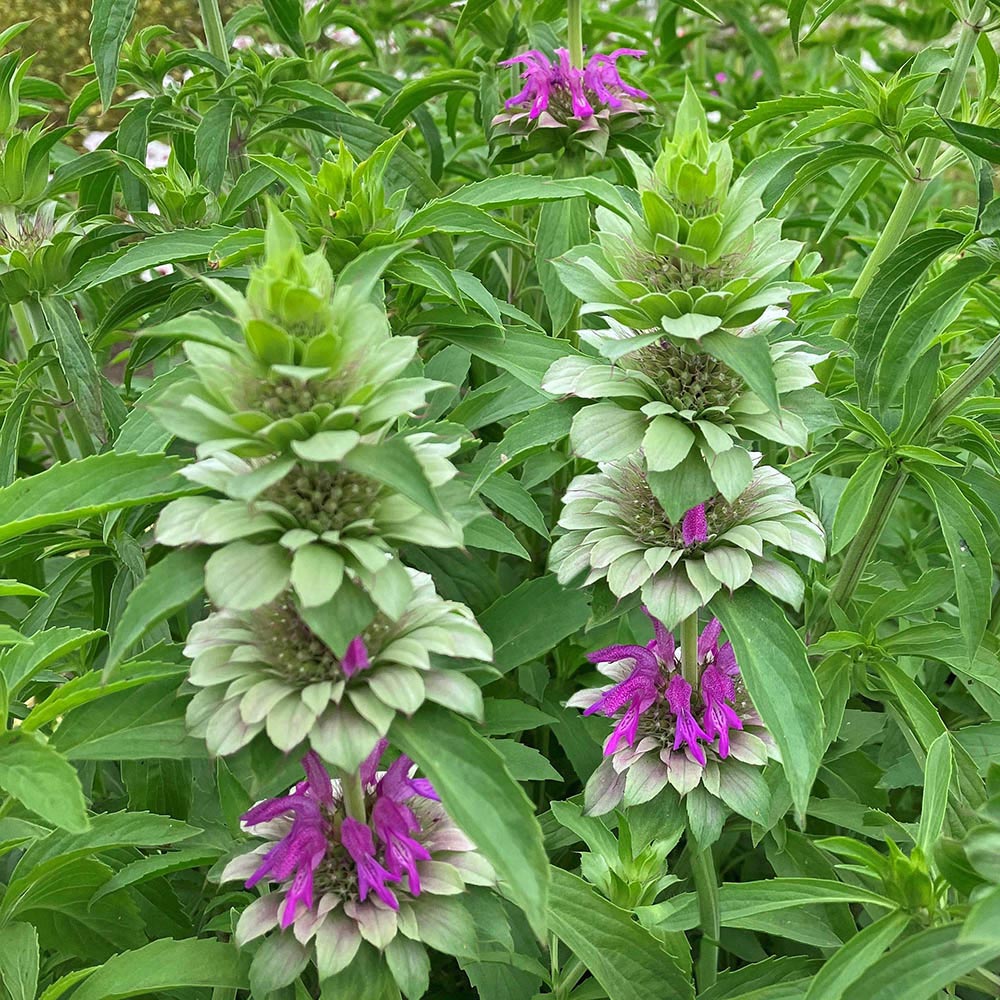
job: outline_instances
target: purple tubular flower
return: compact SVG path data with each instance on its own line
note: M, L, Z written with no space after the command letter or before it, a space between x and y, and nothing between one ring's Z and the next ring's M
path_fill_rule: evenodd
M248 828L269 822L290 812L293 816L292 824L287 834L271 848L246 883L246 888L252 888L265 877L280 882L292 880L280 918L281 928L287 928L294 921L298 905L301 901L307 908L313 905L313 874L326 855L328 822L324 814L324 807L332 808L333 800L330 777L318 756L311 752L302 760L307 776L290 794L258 803L241 818Z
M662 663L669 668L674 662L676 644L673 634L666 629L662 622L650 613L644 605L641 610L651 621L654 631L654 639L648 648L656 653Z
M714 652L721 630L721 623L717 618L713 618L708 624L702 632L698 640L697 649L697 654L700 662L704 661L710 652Z
M341 827L341 842L355 863L357 868L359 897L362 902L366 899L370 891L374 891L380 900L392 909L398 911L399 903L392 891L386 885L387 881L399 881L399 876L388 871L376 860L372 831L367 825L351 817L345 817Z
M624 103L617 93L622 93L637 99L648 99L649 95L644 91L626 84L622 79L616 65L618 59L623 56L638 58L645 56L646 52L642 50L620 48L609 54L596 54L591 57L584 72L584 83L587 88L597 95L600 101L614 109L620 108Z
M385 848L386 867L398 880L405 870L408 877L409 891L415 896L420 894L420 881L416 861L429 860L431 856L427 848L408 835L420 831L420 823L409 808L386 795L379 795L372 809L372 821L375 831Z
M609 756L615 753L623 742L628 746L632 746L636 740L639 718L658 698L659 664L655 655L647 647L636 645L610 646L587 655L593 663L614 662L629 658L633 659L635 665L631 673L623 680L609 689L582 714L586 716L599 712L607 716L612 716L623 709L627 709L604 744L604 755Z
M509 109L528 102L532 102L529 118L536 119L548 106L551 91L557 82L557 70L544 53L538 50L530 50L498 64L505 68L523 63L526 67L522 73L522 78L525 82L523 89L505 102L505 108Z
M341 668L348 679L361 671L369 668L370 662L367 649L363 639L359 634L348 645L341 660Z
M701 504L685 512L682 522L682 536L684 545L688 547L708 540L707 519L705 505Z
M559 62L557 82L570 93L573 116L580 118L590 118L594 112L594 108L588 100L584 90L584 71L572 65L568 50L564 48L557 48L555 53L559 58Z
M379 763L388 745L388 739L383 738L377 741L373 750L360 766L359 774L363 788L374 787Z
M385 796L397 803L401 803L412 797L417 796L436 801L441 801L428 779L409 777L415 762L402 754L389 768L379 783L378 789L380 796Z
M670 708L676 718L676 728L673 749L678 750L682 745L686 745L694 759L703 767L707 764L704 750L698 741L702 739L708 741L708 736L696 720L691 710L692 687L681 675L676 674L671 679L666 692L666 698Z
M704 729L710 743L718 736L719 740L719 757L726 758L729 754L731 729L743 730L743 722L729 703L736 696L732 679L715 664L706 667L702 674L700 686L704 708Z

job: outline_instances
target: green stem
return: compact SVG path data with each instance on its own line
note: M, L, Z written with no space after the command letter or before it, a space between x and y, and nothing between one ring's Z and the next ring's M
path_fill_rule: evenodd
M574 956L560 976L553 995L559 1000L563 1000L570 995L580 978L586 970L585 962Z
M908 179L887 222L856 280L851 291L851 298L860 299L871 283L878 268L903 239L921 199L924 184L930 180L933 167L941 146L941 139L929 137L923 140L917 152L914 176ZM987 10L987 0L976 0L968 19L964 22L945 85L936 106L937 113L944 118L950 116L958 103L980 31L979 24ZM834 324L831 331L834 336L845 338L853 321L851 317L843 317Z
M923 441L929 441L956 407L976 388L991 375L1000 363L1000 335L986 346L977 358L944 390L931 407L925 420L918 433L919 439Z
M696 612L682 620L680 627L682 672L684 678L691 686L694 691L698 691L699 674L697 646L698 642L698 613Z
M71 437L76 444L81 457L95 454L96 450L90 432L77 407L61 370L50 367L46 371L46 378L59 399L69 401L62 411L65 417ZM10 305L10 309L25 355L37 344L49 336L40 304L37 300L27 299Z
M567 0L567 34L568 48L571 65L577 68L582 68L584 64L583 30L582 15L582 0Z
M361 822L366 822L366 812L363 791L359 772L352 772L338 771L338 776L341 783L343 801L347 815Z
M702 992L716 984L721 920L718 879L711 847L701 850L695 850L692 844L691 853L691 864L694 883L698 899L700 925L702 933L696 969L698 992Z
M231 66L229 52L218 0L198 0L200 13L209 52L223 63L227 76Z

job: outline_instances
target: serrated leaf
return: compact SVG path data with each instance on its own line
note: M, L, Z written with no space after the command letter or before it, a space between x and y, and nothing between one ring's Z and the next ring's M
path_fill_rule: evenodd
M93 0L90 15L90 45L100 90L101 101L105 110L111 105L117 81L118 62L121 48L135 14L138 0Z
M80 782L75 770L69 762L53 748L26 734L21 735L16 732L0 735L0 789L47 822L64 829L75 832L85 831L88 827L87 811Z

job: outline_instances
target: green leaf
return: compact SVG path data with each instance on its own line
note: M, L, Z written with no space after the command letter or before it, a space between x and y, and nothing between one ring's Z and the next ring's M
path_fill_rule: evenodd
M189 987L215 987L232 990L248 988L247 970L249 956L240 954L233 944L209 940L165 940L157 940L140 949L114 956L88 978L73 994L74 1000L114 1000Z
M969 123L960 122L953 119L942 119L954 137L956 145L966 151L991 163L1000 163L1000 129Z
M222 239L235 230L218 225L202 229L179 229L146 237L139 243L130 245L123 253L116 251L88 261L62 291L67 293L97 286L114 280L132 275L166 262L176 263L195 260L207 263L211 249Z
M953 767L951 737L950 733L942 733L931 745L925 761L923 795L917 844L923 851L926 858L930 856L934 845L941 836L946 814Z
M129 596L124 611L113 626L110 648L104 670L105 679L109 676L127 652L137 643L150 627L177 612L198 596L203 586L204 566L209 554L208 549L180 549L171 552L147 571L146 575Z
M509 593L504 595L478 616L480 624L492 640L494 649L494 665L500 670L506 672L547 652L586 623L589 613L588 597L583 591L565 589L552 574L526 581Z
M204 743L188 735L184 720L185 705L177 696L177 680L171 679L150 683L106 697L75 710L55 730L51 743L70 760L126 760L203 758L206 754Z
M17 696L24 684L42 670L52 665L70 653L106 634L101 630L89 630L61 627L42 630L33 634L31 644L0 654L0 673L6 682L10 695Z
M764 335L750 336L739 336L720 330L708 333L700 339L702 347L739 375L750 389L764 402L773 413L781 414L775 375L768 339Z
M148 856L123 867L94 895L92 902L128 886L142 884L148 881L178 872L212 865L218 860L221 853L219 849L187 848Z
M114 510L170 499L198 491L178 471L184 463L177 456L107 453L55 465L43 472L19 480L0 490L0 541L51 525L70 522Z
M106 435L101 394L100 375L94 356L73 306L65 298L47 297L42 300L42 309L56 349L57 356L75 405L92 436L98 440L104 440Z
M232 99L223 99L214 105L207 111L196 129L194 139L194 153L201 183L211 191L219 191L223 183L229 152L233 118L236 105Z
M673 1000L693 1000L694 992L689 978L684 975L661 943L646 929L634 921L630 913L614 905L581 879L559 868L552 868L550 893L549 924L555 933L584 964L606 992L610 1000L650 1000L655 997L669 997Z
M885 455L880 452L875 452L867 456L851 476L840 497L835 514L830 549L830 555L836 554L854 538L870 508L876 490L879 484L885 464Z
M813 979L804 1000L841 1000L844 991L871 967L903 932L910 922L911 915L897 911L883 916L860 931L830 957Z
M989 941L962 942L961 936L962 925L958 923L924 930L906 939L872 966L843 993L844 1000L929 1000L941 990L977 968L993 960L1000 952L1000 937L995 936Z
M300 28L300 21L303 11L301 0L263 0L263 6L270 24L281 41L285 42L298 56L305 56L305 47Z
M558 335L571 321L578 304L577 298L562 282L552 261L574 247L587 243L590 238L590 207L585 197L544 203L541 208L536 236L535 253L536 267L544 298L551 320L553 334Z
M375 444L361 444L354 448L341 462L344 466L356 472L386 484L430 513L439 516L443 513L441 505L423 469L412 450L401 437Z
M805 646L783 613L769 597L757 589L744 587L729 595L722 591L711 603L711 610L722 622L727 637L733 644L741 674L754 705L780 749L785 773L797 812L804 816L812 785L825 749L823 741L824 719L819 689L807 658Z
M991 263L982 257L968 256L956 261L951 267L929 280L902 312L889 331L883 347L878 370L878 401L883 413L893 404L906 385L911 369L961 309L967 287L991 270Z
M647 480L653 493L663 508L668 518L674 523L679 522L687 511L718 491L712 479L708 468L698 450L694 449L674 468L667 472L647 472Z
M951 560L955 578L961 628L965 638L969 657L973 658L985 632L991 613L990 599L993 577L991 557L981 525L970 503L952 478L932 466L913 463L912 474L921 481L934 503Z
M417 79L413 79L406 83L387 100L376 117L378 123L391 130L399 129L407 117L420 105L437 95L455 91L462 91L474 93L478 90L480 74L474 71L451 67L447 69L434 70Z
M39 964L39 943L36 929L28 923L12 923L0 929L0 983L5 987L10 1000L35 1000L38 982Z
M528 797L510 775L502 756L489 742L475 732L468 722L437 706L426 705L410 719L398 715L391 729L391 741L416 761L433 784L450 816L468 835L497 872L512 900L519 905L540 937L545 931L548 882L548 865L540 826Z
M875 381L877 363L890 329L912 289L933 261L945 251L962 241L962 234L954 229L933 228L917 234L903 241L879 266L872 281L859 302L854 340L857 356L855 370L861 402L867 406Z
M493 475L520 464L531 455L544 450L566 437L570 430L577 405L570 401L550 401L534 409L507 429L501 441L492 446L487 453L473 488L474 492Z
M29 412L35 393L34 388L25 388L16 393L6 404L6 408L0 428L0 488L8 486L16 479L19 452L20 438L24 421Z
M136 11L137 0L93 0L90 13L90 46L93 57L103 107L106 111L112 102L117 81L118 63L121 48Z
M26 734L20 736L16 731L0 736L0 788L46 821L64 829L75 832L85 831L88 827L87 811L79 778L71 764L53 748Z

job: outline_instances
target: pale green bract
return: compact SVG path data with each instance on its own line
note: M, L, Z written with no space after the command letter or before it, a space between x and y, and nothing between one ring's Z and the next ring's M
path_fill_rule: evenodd
M781 238L781 220L763 217L764 207L758 195L745 191L739 180L731 186L732 158L727 142L710 142L706 116L689 82L678 112L673 141L668 140L651 170L638 156L628 156L637 180L641 209L623 216L600 206L596 211L597 243L579 246L554 261L564 285L582 300L581 313L607 315L636 330L661 329L672 338L695 341L715 330L740 330L760 320L768 308L787 302L792 294L812 291L809 285L784 278L803 244Z
M185 476L222 494L226 499L208 496L184 497L165 506L155 530L158 542L171 546L203 544L221 546L206 565L206 590L215 606L247 611L272 601L289 586L306 606L321 606L334 598L346 580L363 588L382 612L396 618L411 596L411 585L394 546L404 543L443 548L461 546L463 535L459 522L445 511L432 512L376 478L398 458L401 447L431 490L449 481L457 472L447 457L459 446L425 433L414 433L373 445L372 474L358 472L343 464L298 463L289 457L264 465L223 452L184 468Z
M253 611L220 610L193 626L184 653L192 659L190 682L201 689L187 707L187 720L193 734L204 738L212 755L231 755L261 733L285 753L306 742L328 762L347 771L355 769L387 732L396 713L413 714L426 699L475 718L481 714L482 698L478 684L456 668L445 666L439 657L490 661L493 647L465 605L440 598L429 575L407 569L413 595L394 622L380 614L359 634L367 651L368 667L344 669L343 660L304 621L300 603L288 591Z
M428 393L443 384L423 377L399 377L416 356L416 338L391 336L385 310L349 284L334 286L331 269L320 254L304 255L292 235L289 244L274 250L269 228L268 263L254 272L246 299L218 283L212 285L237 316L244 342L225 335L216 317L202 312L180 323L176 330L182 337L193 375L168 388L151 406L159 421L177 436L196 443L199 458L224 450L247 457L268 455L290 449L298 457L318 461L337 461L363 436L381 432L424 405ZM280 253L292 259L281 272L274 259Z
M732 502L749 483L753 468L744 438L758 438L796 447L806 446L809 432L799 415L783 409L774 414L732 369L710 354L658 334L651 340L610 319L607 330L581 330L581 338L603 355L601 359L576 355L559 359L549 368L542 385L547 392L601 401L585 407L574 416L570 438L575 454L598 461L617 460L642 449L648 469L669 472L693 453L700 456L715 488ZM768 345L778 395L800 390L817 382L811 367L827 356L809 350L802 341L782 340Z
M820 561L825 557L825 537L817 515L797 501L794 488L788 477L768 466L755 467L749 486L731 503L719 494L705 501L708 540L685 546L680 522L671 522L650 489L642 463L635 457L618 462L600 464L598 472L575 477L567 490L559 523L567 531L552 546L549 560L561 583L569 583L584 574L584 586L604 578L612 592L621 599L638 591L650 612L670 630L711 600L723 588L732 591L752 581L785 603L800 605L805 587L797 569L772 555L772 547Z

